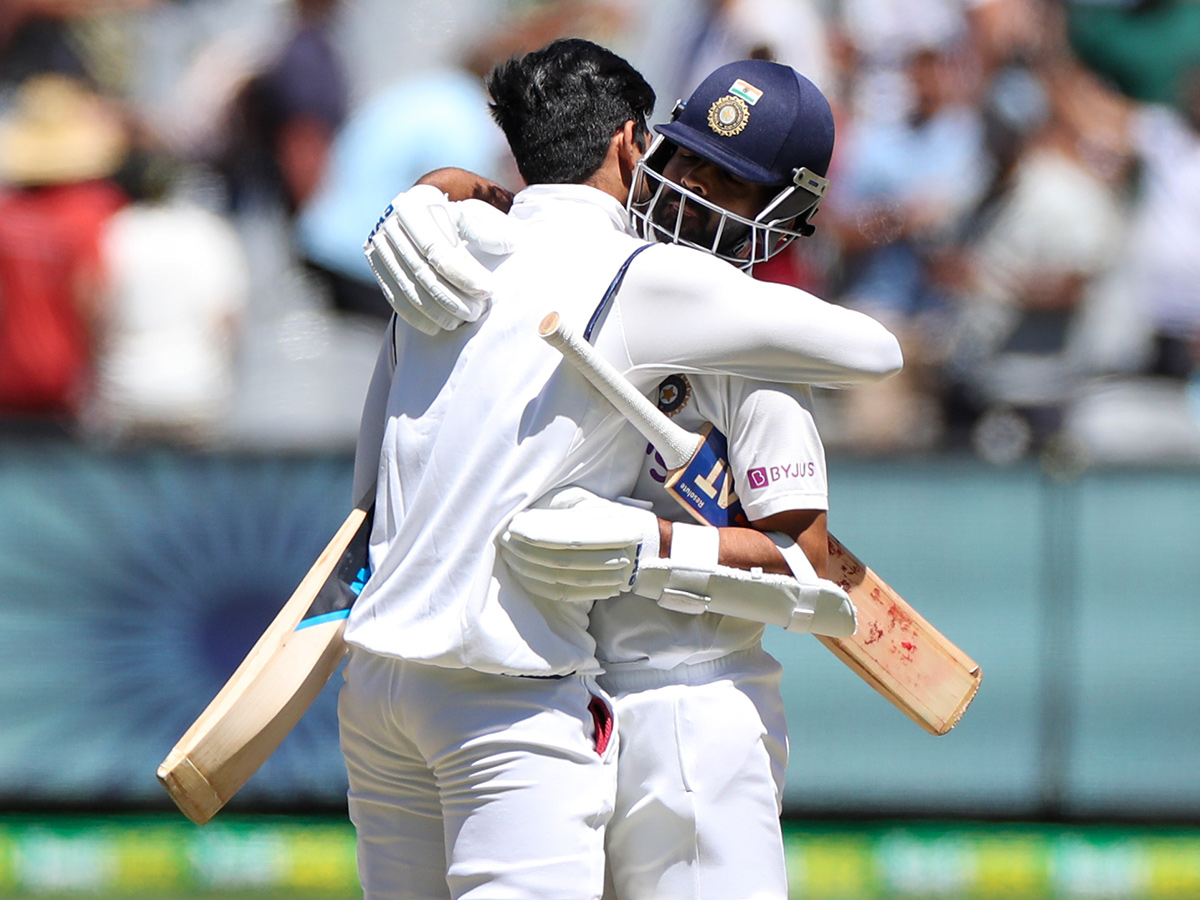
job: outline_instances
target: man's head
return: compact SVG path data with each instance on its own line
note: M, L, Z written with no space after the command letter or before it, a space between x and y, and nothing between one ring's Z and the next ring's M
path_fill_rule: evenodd
M654 106L655 94L643 77L622 58L600 46L582 39L565 39L498 65L486 80L492 116L506 136L520 172L527 184L583 183L593 176L605 161L614 134L632 121L636 138L644 148L648 132L645 120Z
M829 184L825 178L833 150L834 122L828 102L812 83L789 67L762 60L744 60L717 68L674 113L671 122L655 128L660 133L639 166L628 207L645 238L691 245L747 268L770 257L796 237L813 233L809 222Z

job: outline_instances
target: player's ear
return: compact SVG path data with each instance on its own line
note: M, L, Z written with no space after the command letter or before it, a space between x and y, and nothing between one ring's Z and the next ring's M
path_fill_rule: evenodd
M638 126L633 120L628 120L614 136L618 152L618 159L622 181L628 186L632 182L637 163L644 154L644 148L638 138Z

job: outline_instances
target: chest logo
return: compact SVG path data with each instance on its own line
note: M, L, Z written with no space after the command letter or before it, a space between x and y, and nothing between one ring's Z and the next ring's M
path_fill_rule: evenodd
M750 114L750 109L746 102L738 96L726 95L713 103L708 113L708 123L710 128L719 135L726 137L731 137L737 135L746 127Z
M692 389L686 377L680 374L674 374L669 376L660 383L658 390L657 407L669 416L673 416L687 404L690 398Z

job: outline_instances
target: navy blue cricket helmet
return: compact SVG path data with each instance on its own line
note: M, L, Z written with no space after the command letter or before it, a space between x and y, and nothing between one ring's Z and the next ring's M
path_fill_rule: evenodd
M687 100L676 105L671 121L655 128L658 134L639 166L627 205L644 238L690 244L747 268L774 255L795 237L812 234L810 220L828 188L827 174L834 145L834 120L828 101L812 82L788 66L762 60L743 60L719 67L699 85ZM663 177L662 171L680 146L752 184L778 186L780 190L752 220L730 213ZM719 232L706 247L680 237L680 228L687 203L694 203L721 215ZM676 222L665 221L663 210L669 205ZM671 200L680 199L677 212Z

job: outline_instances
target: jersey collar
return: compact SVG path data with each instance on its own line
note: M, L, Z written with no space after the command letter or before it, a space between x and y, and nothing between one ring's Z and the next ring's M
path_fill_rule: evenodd
M631 223L623 204L608 194L590 186L573 184L540 184L527 187L515 196L510 214L519 219L531 219L540 216L548 210L584 217L597 221L606 218L611 226L624 233L634 235Z

